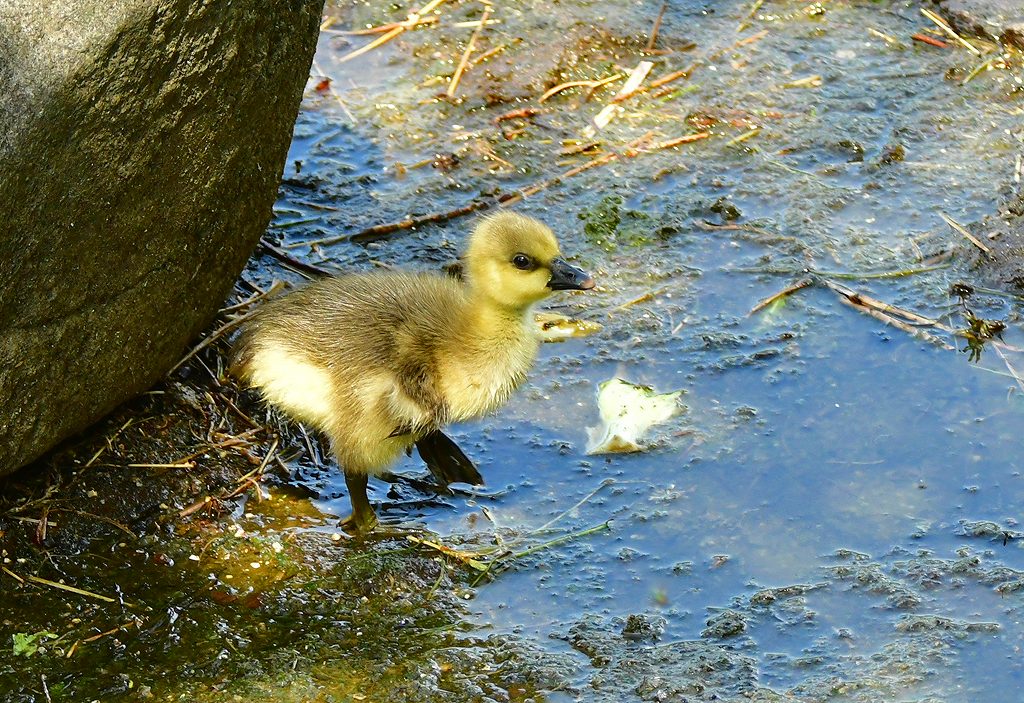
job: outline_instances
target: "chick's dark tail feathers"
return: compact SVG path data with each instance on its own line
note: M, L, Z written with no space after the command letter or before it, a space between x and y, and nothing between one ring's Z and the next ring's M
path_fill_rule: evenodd
M484 480L474 464L458 446L454 441L439 430L434 430L416 441L417 451L439 484L445 487L449 484L458 482L473 485L484 485Z

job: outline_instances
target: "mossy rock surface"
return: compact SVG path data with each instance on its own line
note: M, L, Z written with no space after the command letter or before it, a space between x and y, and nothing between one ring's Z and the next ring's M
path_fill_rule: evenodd
M174 0L10 0L0 5L0 207L2 213L0 270L0 475L11 472L151 385L174 364L189 341L211 321L268 222L316 42L323 0L240 0L229 4Z

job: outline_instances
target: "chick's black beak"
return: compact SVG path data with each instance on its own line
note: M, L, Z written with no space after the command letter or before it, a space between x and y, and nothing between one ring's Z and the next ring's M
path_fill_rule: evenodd
M588 274L581 269L573 266L559 258L554 258L550 264L551 278L546 286L552 290L588 290L594 288L595 282Z

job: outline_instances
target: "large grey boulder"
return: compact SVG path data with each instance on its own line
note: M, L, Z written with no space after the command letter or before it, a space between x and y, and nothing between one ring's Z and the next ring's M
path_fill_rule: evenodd
M315 46L323 0L0 0L0 475L13 471L157 381L215 314L267 224Z

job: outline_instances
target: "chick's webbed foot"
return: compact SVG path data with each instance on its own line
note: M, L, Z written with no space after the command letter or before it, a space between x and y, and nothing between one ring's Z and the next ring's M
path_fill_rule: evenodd
M458 446L453 440L439 430L434 430L416 441L417 450L420 456L427 465L431 473L442 487L446 487L450 483L462 482L472 485L484 485L484 480L475 465Z
M346 470L344 474L353 510L352 514L340 521L339 526L347 532L358 534L365 534L373 530L378 522L375 512L369 502L366 491L369 477L365 474L352 473Z

